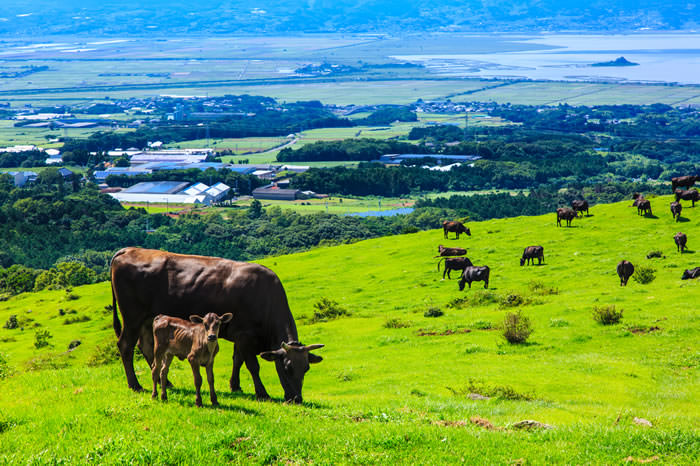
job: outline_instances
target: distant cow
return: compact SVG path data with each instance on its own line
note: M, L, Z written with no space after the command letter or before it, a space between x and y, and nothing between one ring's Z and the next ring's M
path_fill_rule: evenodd
M576 213L578 216L578 212L581 212L582 217L585 210L587 216L588 214L589 216L589 205L587 201L585 200L574 200L570 203L573 209Z
M675 243L677 246L677 251L683 253L683 249L687 249L686 243L687 243L687 235L681 232L679 232L674 235L674 239Z
M464 290L465 283L469 284L469 288L471 288L471 283L475 281L484 281L485 283L484 288L488 288L488 284L489 280L490 270L488 266L467 266L463 272L459 284L459 289L460 291Z
M522 256L520 260L520 265L523 266L526 262L529 266L531 262L534 266L534 260L538 258L538 265L541 265L544 260L543 247L541 246L530 246L525 248Z
M642 197L639 197L635 202L637 206L638 210L638 215L653 215L650 201Z
M617 266L617 273L621 280L620 286L626 286L627 282L634 272L634 267L632 263L626 260L622 260Z
M469 236L471 236L470 229L460 222L458 221L444 221L442 225L443 226L444 236L445 239L448 239L448 232L456 232L456 239L460 239L459 238L460 233L465 233Z
M673 218L677 221L679 221L681 215L682 209L682 205L678 202L674 202L670 203L670 208Z
M200 366L205 366L210 394L210 399L213 406L218 405L214 384L213 367L214 359L219 350L218 343L218 336L221 323L228 323L233 317L232 313L227 313L220 317L214 313L208 313L203 318L197 315L191 315L188 320L181 319L160 314L153 319L154 357L152 368L153 389L152 398L157 398L157 385L161 383L161 400L167 400L167 374L174 355L181 360L187 359L191 366L193 372L196 391L196 406L203 406L200 391L202 380L200 373Z
M449 280L450 278L450 272L453 270L460 270L462 273L466 267L474 265L468 257L455 257L453 258L444 258L444 263L443 280L444 280L446 273ZM440 263L443 259L438 260L438 272L440 269Z
M439 245L438 249L439 255L434 257L458 256L462 256L467 254L467 250L463 248L456 248L446 247Z
M566 220L567 227L571 226L571 221L576 217L576 213L571 209L567 207L563 208L557 208L557 226L561 226L561 221L562 219Z
M682 280L700 278L700 267L696 267L696 268L688 270L685 270L682 277Z
M693 208L696 201L700 202L700 194L696 189L688 190L684 190L676 189L675 194L676 202L678 202L682 199L683 200L688 200L692 201L692 206Z
M672 190L675 192L678 187L684 187L689 188L693 186L695 182L700 181L700 176L694 175L685 176L677 177L672 178Z

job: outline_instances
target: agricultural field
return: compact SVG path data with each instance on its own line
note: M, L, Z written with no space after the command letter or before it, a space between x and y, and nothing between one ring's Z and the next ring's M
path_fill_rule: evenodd
M382 211L398 209L413 206L415 200L408 198L381 198L368 196L360 198L353 198L333 196L326 199L315 199L288 201L261 200L263 207L271 207L276 206L285 209L291 209L299 213L307 213L324 212L341 215L365 212L370 211ZM248 207L252 201L251 198L234 202L237 207Z
M231 369L231 344L223 341L214 372L221 408L195 408L191 368L176 359L169 372L174 385L167 403L151 400L150 393L130 393L115 351L109 283L24 294L0 303L0 323L16 314L24 330L0 328L0 389L4 395L0 410L0 461L8 464L77 462L122 463L338 463L603 464L653 461L657 464L697 464L700 459L700 411L699 280L681 281L683 269L697 267L700 209L684 206L683 221L674 223L667 208L672 196L650 198L657 216L640 217L628 202L594 206L589 217L575 219L571 228L556 228L554 214L469 223L473 236L444 240L442 229L371 240L260 260L281 277L303 342L327 345L316 353L325 358L305 375L304 405L281 404L282 391L272 364L262 361L261 378L275 402L255 402L249 374L242 370L243 393L228 393L227 382ZM479 282L460 293L455 279L442 281L435 260L438 244L466 247L473 262L492 268L488 290ZM516 310L529 318L534 331L525 344L509 345L500 334L505 315ZM614 268L621 259L630 260L638 269L653 268L656 279L645 285L633 280L621 288ZM544 246L545 265L519 267L523 247L533 244ZM618 324L601 325L592 318L593 307L613 306L623 314ZM329 298L340 318L313 317L320 299ZM677 254L672 235L679 230L687 233L691 252ZM139 357L135 365L141 383L149 388L150 371ZM531 419L552 427L516 430L516 422ZM47 330L49 347L35 348L36 332ZM76 350L65 352L70 341L82 340ZM646 259L652 250L659 250L661 257Z
M251 137L247 138L220 138L202 139L183 141L167 144L165 148L183 148L181 149L194 148L210 147L219 152L225 150L229 150L236 154L253 154L261 152L265 152L288 143L291 140L281 137Z

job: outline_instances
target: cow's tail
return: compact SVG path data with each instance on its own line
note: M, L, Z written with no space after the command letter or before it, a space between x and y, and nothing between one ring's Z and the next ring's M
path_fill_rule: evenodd
M121 323L119 319L117 305L116 297L113 284L112 284L111 288L112 294L112 299L113 321L113 326L115 333L118 338L121 336L122 326L121 328Z
M443 257L439 259L437 263L437 269L439 272L440 268L440 264L445 258Z

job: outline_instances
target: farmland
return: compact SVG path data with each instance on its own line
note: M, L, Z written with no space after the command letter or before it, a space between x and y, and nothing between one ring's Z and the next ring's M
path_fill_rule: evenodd
M684 222L674 223L667 209L671 196L651 198L658 217L639 217L627 202L592 207L590 217L575 219L572 228L555 228L553 214L471 223L472 237L445 241L440 230L377 239L261 260L281 276L304 343L325 343L322 362L309 370L304 384L304 406L254 402L249 374L242 371L243 394L228 394L226 384L231 368L231 344L223 342L215 372L221 409L196 408L189 365L175 362L170 372L175 387L167 404L151 400L149 393L135 394L127 390L121 365L107 350L114 341L110 312L103 307L111 302L108 282L64 290L22 294L1 304L0 322L15 314L24 324L24 330L0 329L0 351L6 361L0 383L3 394L0 421L4 463L48 462L239 463L495 463L613 463L653 459L663 464L697 464L700 449L698 395L700 362L697 305L700 298L700 281L680 281L683 269L695 267L700 209L684 208ZM469 248L469 257L478 265L490 265L492 278L488 291L479 284L460 293L455 281L441 281L433 257L439 243ZM534 331L526 345L508 345L497 330L507 311L520 310L531 319ZM656 279L645 286L633 280L621 289L614 267L621 259L656 269ZM351 315L312 324L313 305L324 297L337 301ZM622 322L605 327L592 320L592 307L611 305L623 310ZM517 266L524 245L544 245L545 266ZM261 376L270 394L278 401L283 394L272 365L263 361ZM510 426L527 418L551 425L552 429L519 432ZM680 229L689 235L690 254L677 254L671 236ZM53 347L34 349L35 330L49 330ZM137 374L148 388L148 367L138 358ZM423 316L431 307L445 312L440 318ZM78 338L83 344L65 354L68 343ZM490 396L488 400L470 400L469 392ZM662 258L646 259L647 252L661 250ZM635 418L647 419L654 427L635 423ZM70 323L69 317L90 317Z

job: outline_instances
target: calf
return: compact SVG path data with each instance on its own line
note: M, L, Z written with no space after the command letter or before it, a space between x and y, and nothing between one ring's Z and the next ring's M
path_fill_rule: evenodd
M685 270L682 277L682 280L700 278L700 267L696 267L696 268L688 270Z
M620 286L626 286L627 282L634 272L634 267L632 263L626 260L622 260L617 266L617 273L621 281Z
M465 257L456 257L452 258L444 258L444 262L443 281L446 273L449 280L450 278L450 272L453 270L460 270L462 273L466 267L473 265L469 258ZM440 263L443 259L438 260L438 272L440 268Z
M700 202L700 193L696 189L688 190L684 190L676 189L675 192L675 198L677 203L681 200L692 200L692 206L693 208L696 201Z
M557 226L561 227L561 221L562 219L566 220L567 227L571 226L571 221L576 217L576 213L571 209L566 207L564 208L557 208Z
M526 247L520 260L520 265L523 266L526 262L529 266L531 262L534 266L534 260L538 258L538 265L541 265L544 259L543 250L543 246L530 246Z
M442 223L444 234L444 238L448 240L448 232L456 232L456 239L460 239L459 238L460 233L465 233L469 236L471 236L470 229L460 222L458 221L445 221Z
M438 249L439 255L434 257L458 256L462 256L467 254L467 250L463 248L456 248L446 247L439 245Z
M674 202L670 203L670 208L673 218L677 221L679 221L681 215L682 209L682 205L678 202Z
M464 269L459 284L459 289L460 291L464 290L465 283L468 283L470 289L472 281L484 281L485 283L484 288L488 288L488 284L489 280L490 270L488 266L469 266Z
M583 213L585 210L587 217L589 214L589 205L587 201L585 200L574 200L571 202L571 206L578 216L578 212L582 212L581 213L583 217Z
M681 252L682 254L684 249L687 249L686 243L687 243L687 235L681 232L678 232L678 233L674 235L674 239L675 243L677 246L677 251Z
M161 400L167 400L167 374L174 355L181 360L187 358L192 368L196 392L196 405L202 407L202 401L200 391L202 380L200 373L200 366L205 366L210 392L210 399L213 406L218 405L214 387L213 368L214 359L218 351L218 334L221 323L228 323L233 317L232 313L227 313L220 317L214 313L209 313L203 317L191 314L189 321L160 314L153 319L154 357L152 368L153 389L152 398L157 398L157 384L161 383Z

